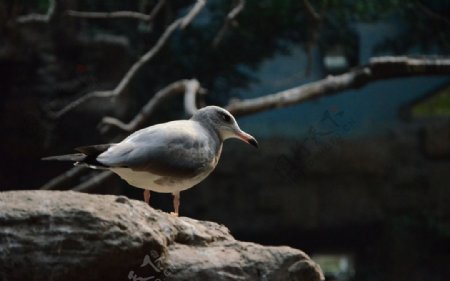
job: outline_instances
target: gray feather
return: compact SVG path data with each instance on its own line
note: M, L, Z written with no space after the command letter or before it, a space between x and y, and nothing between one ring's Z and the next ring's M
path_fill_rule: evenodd
M178 177L191 177L202 172L206 169L209 169L220 150L221 142L218 140L213 141L210 137L209 132L195 122L182 120L166 123L163 131L158 125L138 131L130 136L122 142L111 147L105 152L99 155L96 160L100 163L110 167L128 167L135 171L146 171L163 176L168 175Z

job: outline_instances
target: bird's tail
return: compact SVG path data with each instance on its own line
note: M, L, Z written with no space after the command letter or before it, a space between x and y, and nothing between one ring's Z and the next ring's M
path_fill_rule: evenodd
M103 145L98 145L78 147L75 150L79 151L80 153L52 156L41 158L42 160L55 161L64 161L75 162L74 165L83 165L87 166L91 168L101 169L109 168L96 160L97 156L108 149L108 148L114 144L101 144Z

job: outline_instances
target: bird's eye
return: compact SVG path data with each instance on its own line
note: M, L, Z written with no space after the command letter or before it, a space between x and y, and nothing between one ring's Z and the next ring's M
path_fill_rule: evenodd
M220 115L221 119L226 122L229 123L231 120L231 118L228 114L224 113L221 112Z

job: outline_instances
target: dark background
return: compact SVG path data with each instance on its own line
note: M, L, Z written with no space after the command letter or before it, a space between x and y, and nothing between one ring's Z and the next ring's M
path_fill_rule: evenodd
M369 52L371 56L384 55L448 55L450 50L450 3L446 1L315 1L312 6L321 17L320 21L313 18L304 1L246 1L245 8L216 47L212 43L234 1L211 1L187 29L176 31L158 55L136 75L123 98L116 100L93 100L57 119L52 113L91 90L113 89L133 62L152 46L171 22L188 11L192 2L168 0L151 24L131 19L94 20L73 18L62 14L50 23L20 24L15 21L20 15L35 13L45 14L49 5L48 1L12 1L0 1L0 143L0 190L37 189L72 166L65 163L47 163L39 160L43 156L70 153L74 147L117 140L126 135L113 129L103 135L98 126L101 118L108 115L127 121L160 89L177 80L196 78L208 92L203 101L207 104L226 105L231 98L251 98L272 92L266 85L270 78L285 75L273 66L277 63L294 68L292 86L316 80L351 69L366 62L361 53ZM351 263L350 269L327 273L343 280L448 280L450 256L450 120L449 76L386 82L378 82L364 103L364 89L342 94L339 100L322 99L288 109L280 109L239 119L242 128L258 138L261 147L259 151L236 141L226 142L219 166L210 177L193 189L182 193L181 214L198 219L215 221L228 226L236 238L265 244L297 247L316 257L343 258ZM67 0L62 2L65 9L88 11L134 10L149 13L158 1L85 1ZM180 96L161 105L148 121L148 125L186 117ZM114 177L89 192L108 194L122 194L141 200L143 192ZM392 28L396 28L396 36L376 41L369 50L360 44L361 30L372 30L374 38ZM328 69L322 60L335 49L349 64L342 69ZM167 211L171 210L171 195L153 193L152 206ZM69 189L88 179L92 174L87 172L57 188ZM412 94L408 82L424 89ZM323 117L329 112L337 125ZM361 29L361 24L372 25L374 29ZM389 107L397 96L405 98ZM393 118L386 118L388 106ZM359 92L361 100L354 99Z

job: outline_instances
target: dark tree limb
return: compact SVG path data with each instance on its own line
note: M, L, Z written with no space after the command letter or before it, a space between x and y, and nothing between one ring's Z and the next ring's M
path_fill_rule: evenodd
M155 6L149 14L145 14L140 12L130 11L126 11L104 12L93 12L83 11L67 10L66 15L73 17L79 18L92 19L124 19L124 18L141 20L148 22L152 21L156 16L164 5L167 0L160 0Z
M447 24L448 25L450 25L450 20L444 16L437 13L433 11L429 8L420 2L418 0L416 4L421 11L422 11L428 16L436 20L441 21Z
M33 13L25 15L20 16L16 18L16 22L20 24L44 23L48 23L52 21L57 15L59 11L60 7L60 0L50 0L49 3L49 7L46 14L39 14Z
M320 21L322 20L322 16L318 13L316 11L312 5L308 0L303 0L303 4L308 14L312 19L316 21Z
M380 80L404 77L430 75L450 75L450 59L446 58L421 58L399 57L378 57L370 60L369 64L350 71L346 73L334 76L329 76L324 79L280 92L266 96L245 100L231 102L226 108L236 116L247 115L272 109L285 107L325 96L333 95L337 93L348 89L359 88L369 83Z
M87 180L78 185L73 188L71 190L83 192L87 192L91 191L98 186L99 186L114 175L114 173L110 171L103 171L97 174L96 174Z
M311 23L311 27L308 31L308 39L305 45L305 51L307 56L307 60L305 70L305 77L311 74L313 63L313 56L312 51L314 47L317 43L319 39L321 26L322 26L325 13L326 2L325 0L320 12L320 13L317 12L311 3L307 0L303 0L303 5L310 19Z
M242 11L245 7L246 1L244 0L237 0L234 6L227 15L225 19L224 23L219 31L213 40L212 45L213 47L217 47L220 43L222 39L230 27L237 26L236 18Z
M183 28L192 21L204 5L206 1L202 0L197 0L196 4L193 7L188 14L172 22L166 29L152 48L139 58L131 67L123 77L117 86L112 90L91 92L71 102L62 109L54 114L53 114L55 118L59 118L89 100L96 98L115 98L124 94L127 87L138 71L147 63L159 53L159 52L174 32L179 28Z
M84 167L80 166L75 166L58 176L52 179L42 186L41 185L40 189L45 190L49 190L61 188L61 186L72 179L73 179L81 175L85 169Z
M195 79L190 80L181 80L170 84L156 93L133 119L128 123L124 123L119 119L112 117L104 117L101 123L101 131L104 132L109 129L108 126L114 126L126 132L132 132L143 127L143 125L147 123L149 118L156 108L169 98L184 93L185 98L184 102L185 106L185 111L190 114L192 114L197 110L196 103L196 95L200 88L200 83Z
M94 12L82 11L68 10L66 13L67 16L78 18L91 19L119 19L123 18L134 19L145 21L150 21L152 18L148 15L140 12L130 11L103 12Z
M200 12L206 4L206 0L197 0L197 1L195 4L187 14L187 15L183 17L181 21L180 26L181 29L185 29L193 20Z

